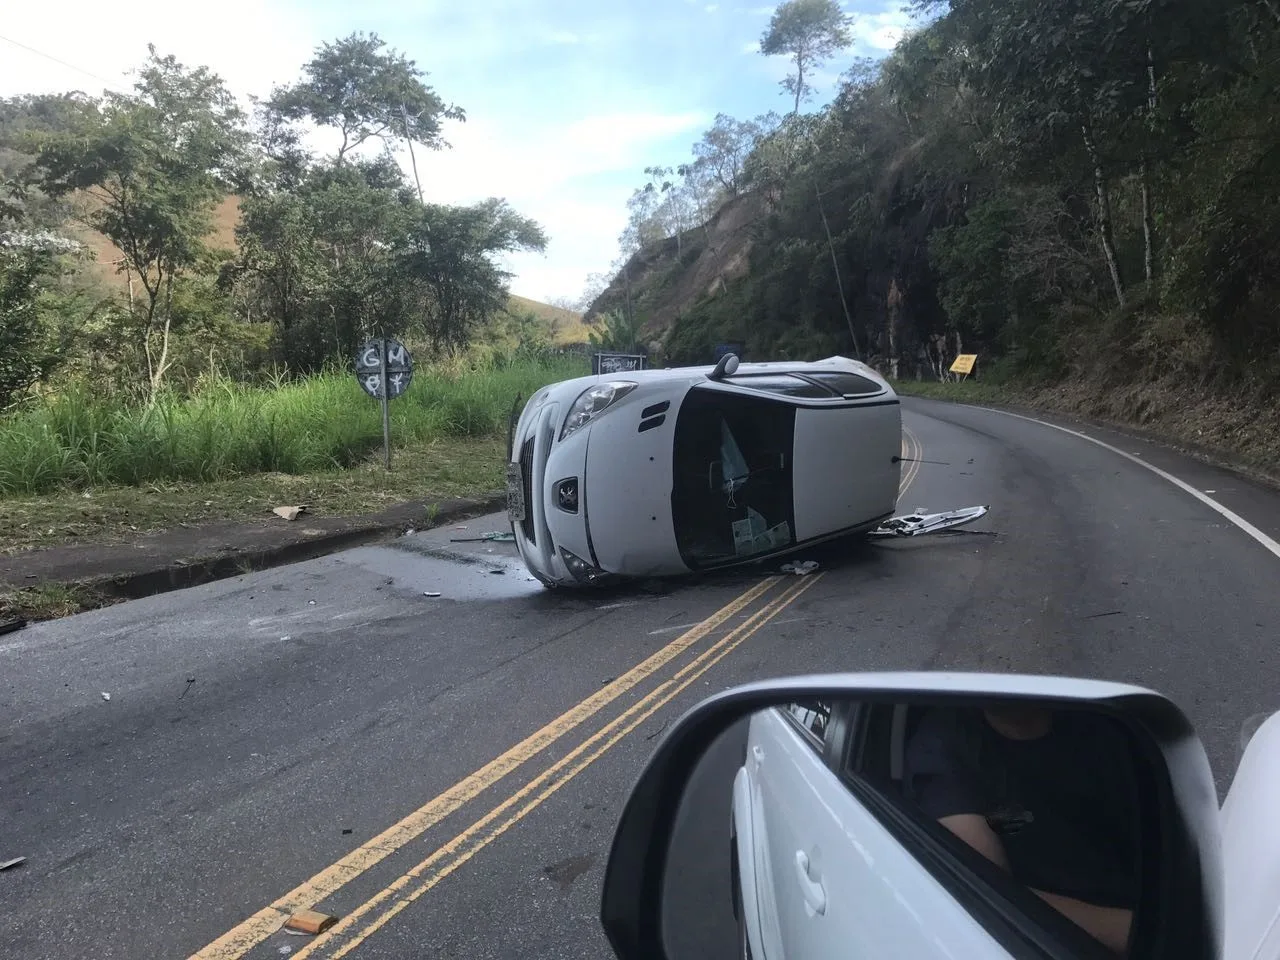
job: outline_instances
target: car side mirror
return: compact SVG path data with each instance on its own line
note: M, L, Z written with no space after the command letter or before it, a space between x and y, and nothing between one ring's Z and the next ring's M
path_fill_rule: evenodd
M746 685L712 697L691 710L664 736L633 789L619 820L604 878L600 918L617 957L680 960L734 954L741 957L1039 957L1220 958L1222 949L1222 871L1216 790L1206 755L1189 721L1171 701L1147 689L1107 682L1050 677L932 672L814 676Z

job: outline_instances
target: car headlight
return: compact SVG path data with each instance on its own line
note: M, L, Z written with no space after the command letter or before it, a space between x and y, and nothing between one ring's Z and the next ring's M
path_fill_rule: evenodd
M559 551L567 569L574 578L580 582L589 584L600 581L608 577L607 573L561 547Z
M629 381L612 381L594 385L586 389L575 401L568 413L560 437L561 441L596 417L637 387L637 383Z

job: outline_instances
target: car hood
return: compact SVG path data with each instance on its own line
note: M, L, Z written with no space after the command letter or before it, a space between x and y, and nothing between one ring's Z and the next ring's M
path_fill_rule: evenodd
M648 395L627 403L591 427L586 461L585 488L587 531L596 565L609 572L629 576L658 576L684 572L688 569L681 560L673 527L671 499L673 438L679 402L686 389L682 384L665 396ZM665 402L670 405L661 413L644 418L642 414ZM641 423L652 424L658 422L641 430Z

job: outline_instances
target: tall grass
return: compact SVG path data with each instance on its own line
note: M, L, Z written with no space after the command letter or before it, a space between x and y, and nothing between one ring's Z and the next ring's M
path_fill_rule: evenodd
M380 405L361 391L352 375L335 372L297 381L278 380L269 388L247 386L224 380L210 380L191 397L162 399L149 409L72 389L38 407L0 419L0 496L45 493L56 489L114 485L139 485L163 480L206 481L269 471L298 474L349 467L381 446L382 435ZM454 361L417 371L409 391L390 405L393 441L495 436L505 433L510 408L518 394L527 397L546 383L587 374L583 359L508 360L491 358Z

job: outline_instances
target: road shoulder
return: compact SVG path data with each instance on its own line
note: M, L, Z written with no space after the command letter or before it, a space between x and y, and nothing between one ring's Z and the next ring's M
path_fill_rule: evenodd
M495 492L467 498L430 498L404 503L377 513L342 517L312 516L305 512L290 520L274 516L266 520L186 526L147 534L125 543L56 546L0 556L0 624L64 615L119 601L138 598L310 558L487 513L499 508L503 499Z

